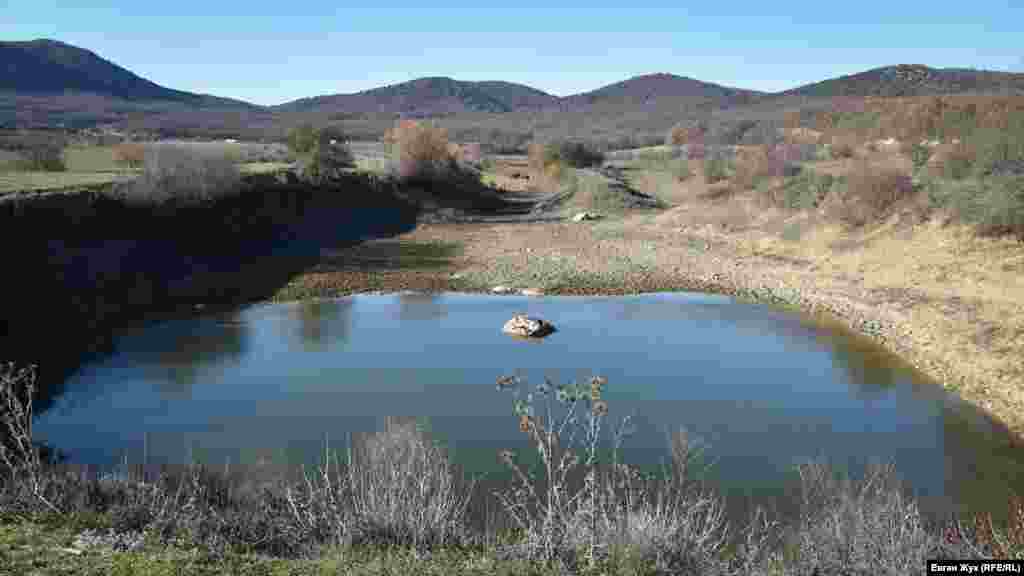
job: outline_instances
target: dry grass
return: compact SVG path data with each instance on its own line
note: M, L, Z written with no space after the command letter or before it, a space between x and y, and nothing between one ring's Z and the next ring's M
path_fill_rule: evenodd
M860 159L854 163L853 169L845 176L845 185L841 187L841 192L830 194L826 200L825 207L827 213L848 225L859 226L876 222L895 204L912 196L915 192L909 176L895 170L875 168L867 159Z

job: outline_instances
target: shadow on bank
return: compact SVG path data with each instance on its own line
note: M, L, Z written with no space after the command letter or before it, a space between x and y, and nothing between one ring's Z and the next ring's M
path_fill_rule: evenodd
M9 253L7 280L0 285L0 315L8 328L0 333L4 361L39 365L38 411L46 410L64 381L86 360L112 352L113 331L149 321L195 313L234 309L244 304L268 299L295 276L318 264L323 249L345 249L371 238L389 237L411 231L424 216L440 213L452 216L520 213L529 209L528 203L506 201L493 189L445 191L443 184L402 186L391 180L353 172L325 184L313 185L299 181L291 172L247 177L240 193L198 203L131 204L107 189L3 198L0 202L0 237Z

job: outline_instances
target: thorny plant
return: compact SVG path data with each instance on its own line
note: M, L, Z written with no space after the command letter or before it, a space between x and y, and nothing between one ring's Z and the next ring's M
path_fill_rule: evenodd
M515 475L515 488L495 495L526 538L526 550L531 557L549 561L557 559L572 562L581 551L591 567L617 550L636 548L660 565L671 569L700 569L716 564L728 541L724 507L717 499L687 490L682 478L691 459L685 454L689 447L682 432L673 444L673 483L660 490L650 489L658 483L619 461L622 440L633 433L628 415L612 433L611 461L603 468L599 462L599 442L610 405L602 396L607 379L593 376L588 383L553 386L547 379L521 400L518 389L514 407L521 431L536 445L545 477L542 483L516 463L512 451L501 451L501 458ZM516 387L521 381L516 375L498 379L498 389ZM570 481L578 471L584 474L582 488L570 489ZM582 461L572 450L582 443ZM535 398L543 403L543 415L535 405ZM554 409L556 404L564 408L560 417ZM749 545L760 547L761 542L750 541ZM744 554L759 552L743 549ZM580 407L590 407L583 414Z
M32 400L35 396L36 366L32 365L17 370L12 362L0 365L0 418L3 424L0 434L0 460L9 473L10 486L16 486L20 479L25 482L32 495L52 511L59 511L44 495L42 482L43 462L39 448L32 443ZM19 398L19 383L22 390Z

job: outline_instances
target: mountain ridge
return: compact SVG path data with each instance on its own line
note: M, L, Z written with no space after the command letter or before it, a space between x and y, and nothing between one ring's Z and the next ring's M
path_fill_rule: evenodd
M269 126L311 120L324 121L373 118L381 122L394 117L440 117L458 115L474 118L508 115L510 119L532 115L546 118L541 124L559 123L558 113L569 114L564 121L586 123L590 117L609 120L627 114L636 119L648 109L660 119L732 108L741 109L754 104L770 109L838 97L892 97L972 93L1024 95L1024 74L960 68L935 68L920 64L896 64L827 79L774 93L720 85L666 72L642 74L584 92L559 97L528 85L499 80L464 81L445 76L428 76L348 94L330 94L308 97L272 106L261 106L239 100L171 89L152 82L88 50L49 38L25 41L0 41L0 69L9 72L0 76L0 125L65 125L74 127L144 118L147 126L184 125L199 131L212 124L229 131L234 123L243 128Z

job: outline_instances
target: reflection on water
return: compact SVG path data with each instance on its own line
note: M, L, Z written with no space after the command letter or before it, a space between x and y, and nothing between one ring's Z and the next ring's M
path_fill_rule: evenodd
M353 302L349 297L341 299L305 301L294 304L294 316L297 320L296 324L284 323L284 327L297 327L297 338L300 349L307 352L324 351L330 341L343 347L350 339L352 322L351 317Z
M1009 447L1005 430L866 341L766 307L738 304L719 296L668 294L604 298L402 294L251 307L236 314L168 322L123 337L114 356L85 367L67 382L66 391L36 424L41 439L69 453L73 462L112 463L122 449L140 462L144 443L149 462L179 462L190 456L208 462L296 464L316 462L326 436L341 450L352 436L380 429L385 415L423 419L468 473L503 473L495 454L500 449L529 449L512 413L513 391L495 391L495 378L518 371L529 383L574 381L599 373L610 379L606 395L614 421L634 414L635 432L624 444L626 461L648 467L665 462L667 433L682 427L708 444L709 480L740 503L792 505L796 464L819 458L854 474L870 461L891 462L933 512L950 512L962 506L998 511L1010 487L1024 485L1024 457ZM501 334L501 324L518 311L551 320L560 330L540 342L521 342Z

